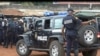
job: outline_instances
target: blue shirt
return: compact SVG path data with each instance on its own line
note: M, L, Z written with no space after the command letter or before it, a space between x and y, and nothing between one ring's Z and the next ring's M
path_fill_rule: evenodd
M67 35L77 35L78 26L82 25L81 24L81 20L80 19L76 19L75 17L71 15L67 15L63 20L62 24L63 24L66 29L65 32Z

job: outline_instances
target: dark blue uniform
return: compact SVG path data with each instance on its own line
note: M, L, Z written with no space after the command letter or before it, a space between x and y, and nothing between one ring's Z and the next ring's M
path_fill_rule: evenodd
M7 34L8 32L8 26L5 22L3 27L3 31L4 43L4 47L8 47L9 42L9 38Z
M18 23L14 21L12 21L11 23L10 21L9 27L10 31L9 29L11 37L11 42L12 44L16 44L17 39L16 41L17 36L16 38L17 33Z
M18 40L18 37L17 36L24 33L24 28L22 24L18 24L18 28L17 26L16 31L17 29L16 34L16 41L15 44Z
M3 32L2 21L0 21L0 45L3 41Z
M81 24L81 20L77 19L75 19L75 17L71 15L67 15L63 20L63 24L66 29L65 32L65 34L67 42L67 56L70 56L71 49L72 45L73 43L73 45L75 56L78 56L78 44L76 40L77 38L77 28L78 24Z

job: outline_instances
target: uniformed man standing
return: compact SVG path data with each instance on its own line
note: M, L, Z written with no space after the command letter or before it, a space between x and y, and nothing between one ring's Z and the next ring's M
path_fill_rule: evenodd
M8 48L9 41L8 32L7 34L8 30L8 20L6 19L4 19L3 31L4 43L4 47L7 48Z
M16 30L18 26L18 21L17 20L19 19L15 18L13 20L9 25L10 30L11 34L11 38L10 42L11 40L11 45L14 44L15 46L17 39L16 41L17 36L16 38L17 32L17 30Z
M15 41L16 44L18 40L18 35L25 33L24 32L23 20L21 19L19 20L18 21L18 27L16 27L16 41L15 39L16 43Z
M66 11L68 11L68 15L63 19L63 24L62 31L63 37L64 35L67 42L67 54L65 55L70 56L71 48L73 44L74 52L74 56L78 56L78 49L77 36L78 33L77 32L78 28L77 30L77 25L81 25L81 24L85 25L88 24L93 21L94 22L96 21L94 20L87 21L85 22L80 21L82 20L77 19L73 16L74 10L70 8ZM64 34L64 30L65 28L65 32Z
M0 18L0 45L2 45L3 39L3 29L2 22L2 18Z

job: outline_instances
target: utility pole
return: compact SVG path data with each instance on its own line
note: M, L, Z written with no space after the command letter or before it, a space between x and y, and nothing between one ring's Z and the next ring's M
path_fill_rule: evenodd
M71 6L69 2L68 4L68 8L72 7Z
M88 4L90 5L89 8L91 11L92 9L92 3Z

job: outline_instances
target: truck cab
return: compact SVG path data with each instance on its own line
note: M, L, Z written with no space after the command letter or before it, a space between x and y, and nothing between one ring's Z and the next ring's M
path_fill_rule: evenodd
M55 16L48 16L40 17L40 18L35 20L34 24L35 28L31 31L29 31L21 35L19 35L19 40L16 45L16 49L17 53L21 56L26 56L30 55L30 54L32 51L33 50L37 51L46 52L51 56L64 56L64 54L66 50L66 44L64 44L68 42L65 42L63 38L61 28L62 30L62 22L63 18L67 15L57 15ZM86 25L82 26L84 25L78 25L80 26L78 31L77 31L78 33L78 37L80 37L76 40L79 42L79 51L82 52L83 56L90 56L88 55L93 56L91 55L96 56L97 50L99 48L100 44L100 40L98 36L99 31L100 27L99 29L99 23L100 19L99 15L95 15L93 11L80 11L76 13L75 16L79 18L78 19L82 20L83 21L87 21L93 19L97 20L96 21L95 23L91 22L90 24ZM73 51L73 45L72 47L72 53ZM86 14L83 13L87 12L86 13ZM92 14L93 12L93 16ZM88 13L90 14L87 14Z

